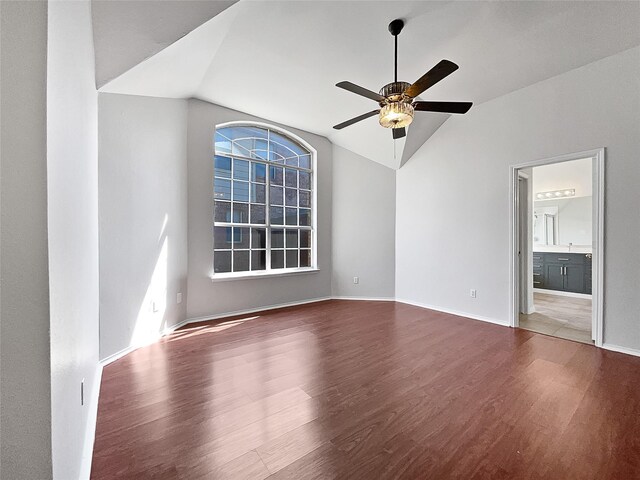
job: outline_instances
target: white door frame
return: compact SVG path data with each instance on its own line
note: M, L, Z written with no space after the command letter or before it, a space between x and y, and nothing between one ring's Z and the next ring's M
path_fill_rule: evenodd
M519 283L518 238L518 178L520 169L545 165L580 159L592 158L593 162L592 174L593 180L592 205L592 228L593 242L592 249L593 253L592 266L592 334L596 346L602 347L603 343L603 267L604 245L604 196L605 148L591 150L563 155L510 166L510 213L509 218L510 254L510 326L516 328L519 324Z

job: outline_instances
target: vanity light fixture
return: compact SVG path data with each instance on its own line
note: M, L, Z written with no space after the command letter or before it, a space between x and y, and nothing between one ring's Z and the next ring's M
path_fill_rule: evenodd
M536 194L536 200L545 200L550 199L567 197L571 197L575 196L575 189L565 189L563 190L552 191L546 192L541 192Z

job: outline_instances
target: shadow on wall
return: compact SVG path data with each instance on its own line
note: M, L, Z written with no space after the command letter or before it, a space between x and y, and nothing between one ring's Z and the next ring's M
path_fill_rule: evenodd
M166 232L169 219L166 214L163 223L157 243L159 251L153 272L139 309L131 338L129 342L129 347L136 347L146 345L156 340L166 328L167 321L166 317L168 300L168 258L169 240Z

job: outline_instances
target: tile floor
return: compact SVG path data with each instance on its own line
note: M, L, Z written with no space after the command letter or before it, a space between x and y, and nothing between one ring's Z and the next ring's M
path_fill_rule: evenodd
M589 344L593 343L591 336L591 299L577 298L534 292L534 299L535 313L527 315L520 313L520 327L531 331Z

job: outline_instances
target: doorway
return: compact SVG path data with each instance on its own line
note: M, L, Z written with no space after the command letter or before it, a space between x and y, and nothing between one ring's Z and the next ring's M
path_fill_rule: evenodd
M602 346L602 296L604 177L604 148L531 162L511 167L511 191L512 195L511 216L511 326L571 340Z

